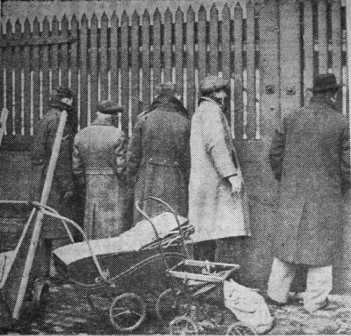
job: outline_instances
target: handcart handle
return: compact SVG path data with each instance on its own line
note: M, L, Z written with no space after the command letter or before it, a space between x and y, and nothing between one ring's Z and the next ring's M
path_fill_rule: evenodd
M162 250L162 248L160 238L156 228L152 220L146 213L146 212L141 209L140 205L144 203L149 200L152 200L162 204L167 208L168 208L175 218L181 237L183 248L187 257L188 258L189 258L189 254L185 243L185 236L182 228L181 227L178 217L174 209L167 203L161 199L153 196L150 196L140 201L136 201L135 205L137 210L149 221L152 226L156 236L159 243L160 250Z

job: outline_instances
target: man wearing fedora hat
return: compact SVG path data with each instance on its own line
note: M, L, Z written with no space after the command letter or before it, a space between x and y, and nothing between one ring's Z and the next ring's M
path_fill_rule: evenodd
M64 130L58 158L47 204L55 209L62 215L73 219L74 217L72 206L74 199L74 183L72 171L72 160L71 162L74 135L77 133L77 114L73 104L73 92L68 88L61 86L52 91L49 101L49 109L44 115L35 128L35 132L31 157L32 165L31 188L30 188L32 200L40 201L41 195L45 180L46 174L54 143L62 111L67 111L67 119ZM41 268L45 276L49 276L50 269L51 249L70 243L66 230L58 220L48 216L45 216L42 229L39 255L42 263Z
M328 302L328 295L332 289L332 263L339 247L342 230L342 193L350 187L350 151L349 126L346 118L335 110L335 97L341 86L337 84L335 76L331 74L322 74L316 76L312 90L313 96L308 106L300 108L285 116L280 129L275 132L269 155L270 164L276 179L280 181L278 214L279 218L275 240L275 256L268 285L268 296L273 303L282 305L287 303L289 290L296 272L296 265L301 264L307 266L307 288L303 295L304 307L308 312L312 313L324 308Z
M125 231L126 187L125 180L123 174L125 169L127 140L125 134L120 130L114 126L114 117L120 112L124 110L111 101L106 100L99 102L97 116L91 125L79 131L76 136L74 141L73 160L73 171L81 180L85 179L86 193L84 229L88 239L97 239L113 237Z

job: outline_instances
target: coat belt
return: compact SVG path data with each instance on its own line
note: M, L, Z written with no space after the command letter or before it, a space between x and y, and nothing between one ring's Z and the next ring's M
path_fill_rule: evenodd
M172 160L168 158L153 156L154 157L144 159L142 162L142 165L147 164L159 165L164 166L179 167L180 165L179 161L175 160Z

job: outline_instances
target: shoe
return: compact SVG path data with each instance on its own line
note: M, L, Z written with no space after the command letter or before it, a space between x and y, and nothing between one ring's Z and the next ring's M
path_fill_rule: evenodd
M266 303L280 307L287 305L288 302L279 302L273 299L268 296L267 295L266 302Z
M330 313L322 310L326 310L330 302L328 298L327 297L323 303L322 303L320 307L314 310L309 310L304 307L305 311L312 315L323 315L328 314Z

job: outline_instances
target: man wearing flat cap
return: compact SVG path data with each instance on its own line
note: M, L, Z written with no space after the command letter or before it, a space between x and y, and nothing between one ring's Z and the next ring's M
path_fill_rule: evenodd
M125 231L126 187L125 180L123 176L126 162L126 152L127 140L125 134L114 125L114 119L119 112L123 112L123 109L111 101L106 100L99 103L98 108L97 117L91 125L79 131L74 140L73 163L73 171L81 180L85 178L86 192L84 227L84 231L89 239L98 239L114 237Z
M303 297L304 308L311 313L324 308L328 302L328 295L332 289L332 264L341 242L342 229L342 193L350 188L350 149L349 126L346 118L335 110L335 97L341 86L337 84L334 74L322 74L315 77L312 90L313 96L308 106L296 110L285 116L280 129L275 132L269 155L271 167L276 178L280 183L279 194L279 219L275 235L275 256L268 285L268 295L273 304L282 305L287 304L289 290L299 264L307 265L307 287Z
M59 87L52 92L49 102L50 108L39 122L35 130L33 146L31 156L32 166L31 191L31 199L40 202L42 190L44 185L46 174L54 143L62 111L67 111L67 118L55 171L47 205L52 207L62 215L67 217L73 219L72 203L74 195L74 185L72 169L72 160L73 140L77 130L77 113L73 105L73 94L71 90L65 87ZM41 235L42 239L40 246L42 249L43 274L48 277L50 270L51 251L53 247L59 247L69 243L67 233L60 221L49 216L45 216Z
M248 216L248 207L246 195L243 188L243 179L237 154L233 144L230 129L224 113L229 95L229 85L224 79L214 76L208 76L200 84L201 96L198 107L192 118L190 143L191 155L191 168L189 188L189 221L195 228L194 239L196 243L194 253L195 259L215 260L216 240L222 239L224 244L229 239L233 244L232 238L250 235Z

